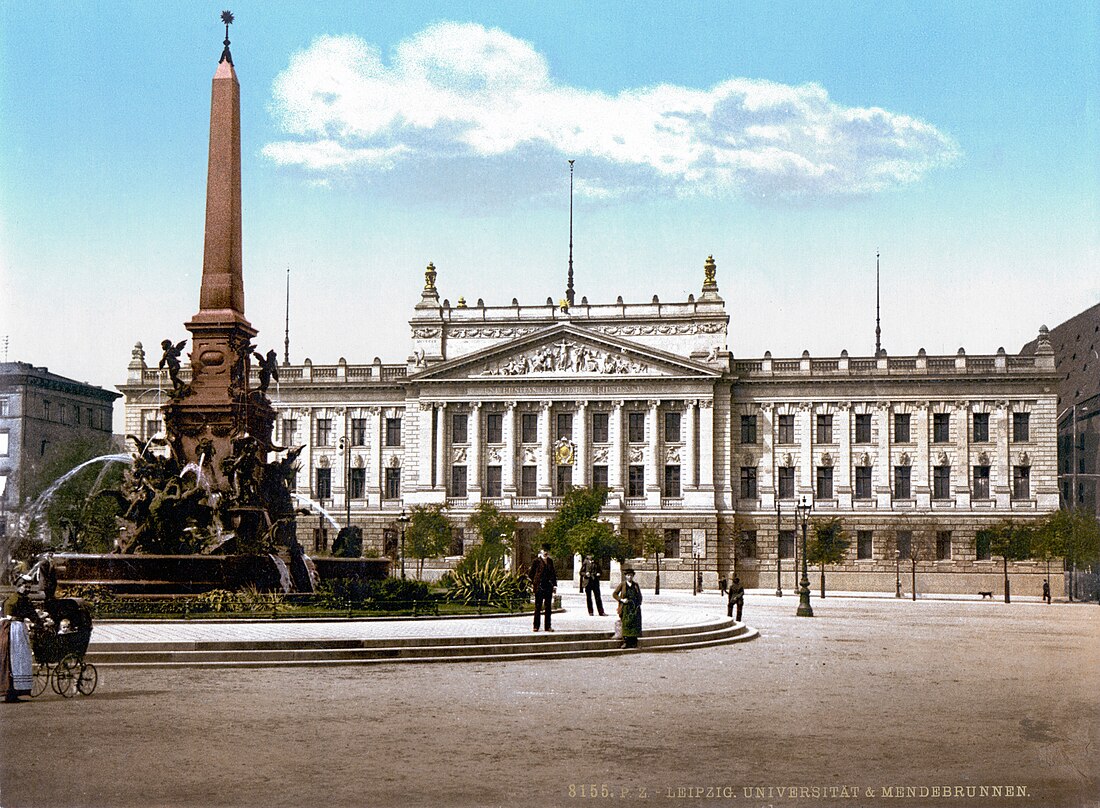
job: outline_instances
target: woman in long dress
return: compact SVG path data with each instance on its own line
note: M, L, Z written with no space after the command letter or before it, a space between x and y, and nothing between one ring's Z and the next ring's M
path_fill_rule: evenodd
M21 695L30 695L32 688L32 658L28 632L25 621L36 617L36 613L29 599L25 594L26 586L20 585L15 592L4 603L4 615L0 623L0 689L3 693L5 702L18 701Z
M627 566L623 571L624 578L613 592L613 596L618 603L618 614L622 625L623 647L630 648L636 648L642 627L642 614L641 610L642 596L640 586L634 581L635 571Z

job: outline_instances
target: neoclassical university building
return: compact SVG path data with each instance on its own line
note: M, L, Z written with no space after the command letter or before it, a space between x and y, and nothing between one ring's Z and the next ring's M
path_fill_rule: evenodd
M1055 357L1044 327L1031 354L931 356L814 357L735 359L727 347L728 312L719 291L715 261L706 259L700 295L680 302L608 303L484 305L440 300L435 267L429 264L421 297L412 314L410 355L402 364L283 364L275 392L277 439L285 446L303 446L297 492L323 505L341 527L348 518L363 529L368 554L397 555L402 510L429 503L444 505L456 531L451 554L434 567L440 571L470 546L464 525L478 503L487 502L520 520L516 563L525 563L539 527L553 514L571 485L607 489L602 517L623 533L653 527L665 535L662 583L690 587L693 553L699 556L705 587L736 571L748 586L789 589L794 585L798 503L812 505L811 518L838 516L852 541L844 562L829 569L830 587L861 590L911 589L911 557L918 559L918 592L971 592L996 588L1002 571L983 531L1005 517L1036 519L1058 507ZM165 372L148 366L139 342L123 385L127 431L147 439L161 429L159 406L169 386ZM301 516L297 525L302 544L323 553L333 537L333 522ZM1020 594L1038 594L1045 568L1026 562L1009 566ZM644 581L652 578L654 559L633 561Z

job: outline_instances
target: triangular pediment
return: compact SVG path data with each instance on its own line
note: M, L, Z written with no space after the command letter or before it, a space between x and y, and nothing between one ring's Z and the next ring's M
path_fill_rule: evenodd
M721 371L703 364L626 340L599 334L577 326L563 324L547 328L521 338L440 363L410 377L418 381L494 380L501 379L599 379L632 377L675 378L718 378Z

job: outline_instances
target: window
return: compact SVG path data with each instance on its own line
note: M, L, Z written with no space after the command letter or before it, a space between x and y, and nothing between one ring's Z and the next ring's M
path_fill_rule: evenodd
M779 467L779 498L794 498L794 468L789 466Z
M872 558L873 544L873 533L869 530L857 530L857 559L862 560L868 560Z
M681 441L681 414L678 412L664 412L664 439L666 443L677 443Z
M536 443L538 440L537 428L538 430L538 416L534 413L523 413L521 416L521 443Z
M872 469L868 466L861 466L855 468L855 488L854 497L857 499L870 499L872 494L871 487L871 475Z
M502 467L498 465L486 467L485 490L485 495L489 498L500 498L502 495Z
M977 531L975 542L975 550L976 560L981 560L983 561L992 559L991 546L991 531L987 529Z
M947 499L951 497L950 482L950 477L951 467L944 465L933 466L933 498L938 500Z
M316 446L332 446L332 420L328 418L316 418Z
M793 444L795 441L795 416L792 414L781 415L778 418L778 443L783 444Z
M743 444L755 444L757 441L757 415L742 415L740 419L740 442Z
M489 413L486 417L486 441L490 444L498 444L503 443L503 415L500 413Z
M680 529L664 529L665 547L665 558L678 558L680 555Z
M951 549L952 531L936 531L936 560L949 560L951 557Z
M911 498L911 467L907 466L895 466L894 473L895 480L894 491L894 498L899 499L906 500Z
M74 405L73 408L74 422L77 426L81 424L81 409L79 405Z
M794 557L796 536L794 530L781 530L779 534L779 555L780 559L790 559Z
M898 558L902 560L910 560L912 549L912 531L904 531L897 531L895 535L896 549L898 553Z
M573 420L573 415L568 413L559 413L556 417L556 434L555 439L560 439L564 438L568 440L572 440Z
M143 438L146 440L150 439L159 433L161 429L161 421L155 417L145 419L144 433Z
M950 440L950 413L933 413L933 443L948 443Z
M332 495L331 488L331 468L316 468L316 478L315 495L318 500L330 499Z
M399 499L401 495L400 487L401 479L401 468L385 468L384 495L385 499Z
M743 499L755 499L757 496L757 467L740 467L740 497Z
M563 497L572 487L572 465L560 465L556 467L556 494Z
M464 530L460 527L454 527L452 530L452 537L449 556L460 556L464 555Z
M8 456L10 451L9 446L9 431L5 430L0 432L0 456Z
M1014 499L1030 499L1030 467L1026 466L1014 466L1012 474L1012 485L1013 483L1012 495Z
M452 497L463 498L467 496L467 467L464 465L453 465L451 469L451 490L450 494Z
M1021 413L1013 413L1013 442L1029 442L1029 413L1023 412Z
M894 418L894 441L897 443L908 443L911 441L910 432L910 415L906 413L895 413Z
M872 424L872 414L855 414L855 443L871 443L872 437L872 432L871 428Z
M973 490L972 495L973 499L986 500L990 498L990 466L973 466Z
M51 402L48 400L43 400L43 407L44 419L48 421L51 419Z
M681 467L678 465L666 465L664 469L664 497L676 498L681 496L681 480L680 475Z
M628 415L628 442L633 443L642 443L645 439L645 431L644 427L645 413L641 412L630 412Z
M989 442L989 413L973 413L973 442Z
M383 556L393 559L398 558L398 550L399 546L398 531L392 528L385 528L383 531Z
M818 443L833 443L832 430L832 415L818 414L816 420L816 439Z
M323 552L327 550L328 543L327 532L327 528L313 528L314 542L314 550L318 552Z
M740 545L740 557L749 559L756 558L757 554L757 532L754 530L746 530L741 532Z
M536 496L537 488L537 467L532 465L521 466L520 496L525 497L532 497Z
M817 469L817 498L822 499L833 499L833 468L830 466L819 466Z
M606 490L609 488L608 479L608 467L605 465L596 465L592 467L592 487L595 489L601 489Z
M644 497L644 465L630 465L628 469L628 484L627 497L636 498Z
M452 416L452 429L451 436L452 442L461 444L468 442L468 415L464 413L454 413Z
M5 416L9 415L9 408L8 399L5 397L0 397L0 416Z
M353 468L349 470L349 497L352 499L362 499L365 497L366 483L366 468Z
M289 418L283 418L281 424L281 430L282 442L285 447L289 447L293 444L297 430L297 423L295 419Z
M386 446L393 447L401 446L402 440L402 422L400 418L387 418L385 427L386 431Z
M609 440L609 413L595 412L592 416L592 439L594 443L607 443Z

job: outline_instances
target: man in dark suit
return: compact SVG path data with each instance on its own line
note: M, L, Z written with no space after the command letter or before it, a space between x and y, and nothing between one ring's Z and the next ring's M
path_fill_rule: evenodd
M585 556L580 571L580 582L582 591L586 594L587 607L589 615L593 615L593 598L597 610L600 616L605 616L600 589L600 565L590 556Z
M740 622L742 618L745 590L740 581L739 577L735 576L730 584L728 592L728 616L733 617L734 609L736 606L736 620Z
M553 561L549 555L549 544L543 544L536 559L532 563L529 575L534 591L535 605L533 630L537 632L540 628L540 621L543 611L545 614L545 628L547 632L553 631L551 624L552 605L557 583L556 572Z

